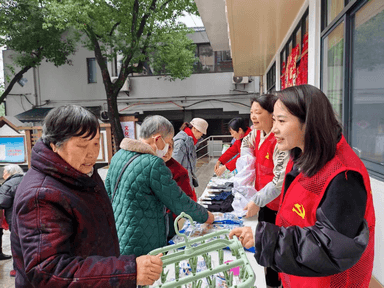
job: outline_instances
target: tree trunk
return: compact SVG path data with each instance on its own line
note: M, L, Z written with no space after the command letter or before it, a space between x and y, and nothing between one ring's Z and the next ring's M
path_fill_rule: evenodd
M108 114L110 125L111 123L111 128L117 150L119 149L119 146L124 137L124 136L120 122L118 109L117 102L117 98L118 92L114 94L112 91L107 91L107 96Z
M2 95L1 94L0 100L0 104L2 103L5 98L11 91L14 85L18 81L22 78L23 74L27 72L33 66L26 66L15 75Z

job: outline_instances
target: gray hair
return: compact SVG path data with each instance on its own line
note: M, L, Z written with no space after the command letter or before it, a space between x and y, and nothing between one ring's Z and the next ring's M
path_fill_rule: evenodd
M11 175L10 176L17 174L24 174L23 170L22 169L19 165L14 164L10 164L5 166L4 167L4 171L9 172L7 173Z
M87 138L91 136L93 140L100 128L100 126L97 117L92 113L83 107L75 105L66 105L64 106L58 107L51 110L44 119L42 139L46 145L53 144L58 148L71 138L74 137L80 137Z
M158 115L152 115L154 116L149 116L145 118L141 126L140 131L140 138L144 139L148 139L149 138L153 135L157 133L161 133L159 134L164 138L165 138L170 135L174 135L174 128L170 121L165 118L165 117Z

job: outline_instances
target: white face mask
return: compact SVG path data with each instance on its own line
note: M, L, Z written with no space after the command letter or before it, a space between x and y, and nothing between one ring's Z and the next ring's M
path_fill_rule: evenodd
M162 137L162 139L165 145L163 149L162 150L158 149L156 144L155 142L156 148L156 154L159 158L163 158L167 153L169 148L169 144L164 141Z

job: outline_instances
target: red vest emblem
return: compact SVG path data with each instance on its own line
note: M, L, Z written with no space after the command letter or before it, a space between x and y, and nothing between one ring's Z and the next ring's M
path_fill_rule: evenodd
M254 153L256 157L255 167L256 173L255 188L258 192L267 184L272 181L274 177L273 170L274 166L273 157L274 150L277 142L272 132L264 141L258 149L261 135L261 131L258 129L257 133ZM280 196L279 196L265 206L277 212L279 206L280 200Z

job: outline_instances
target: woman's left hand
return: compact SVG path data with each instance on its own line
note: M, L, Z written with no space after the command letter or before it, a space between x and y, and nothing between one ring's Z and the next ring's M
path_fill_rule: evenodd
M238 238L244 248L248 249L254 246L255 244L253 233L251 227L242 227L240 228L236 228L232 230L229 234L229 238L232 239L234 235Z
M214 221L214 216L210 211L206 211L208 212L208 218L206 222L204 223L212 224Z
M215 170L215 172L217 176L220 176L225 172L226 168L226 167L227 166L223 165L221 166Z

